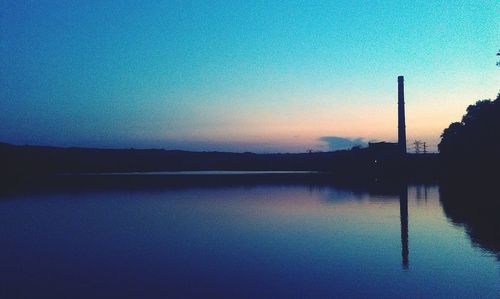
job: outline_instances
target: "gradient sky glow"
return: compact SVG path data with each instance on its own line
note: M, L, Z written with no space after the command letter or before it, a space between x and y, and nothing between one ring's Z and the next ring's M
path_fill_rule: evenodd
M270 152L303 152L308 149L329 150L328 145L319 138L326 136L396 141L397 75L405 75L408 144L417 138L426 141L434 148L442 131L450 122L459 120L468 105L479 99L494 98L499 91L500 69L495 64L500 43L500 4L498 0L466 1L123 1L45 1L0 0L0 141L23 144L106 147L158 147L174 149Z

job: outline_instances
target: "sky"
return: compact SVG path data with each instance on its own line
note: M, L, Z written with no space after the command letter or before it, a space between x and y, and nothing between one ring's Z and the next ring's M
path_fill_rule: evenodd
M236 1L126 1L89 0L44 1L0 0L0 141L18 144L120 148L158 148L209 151L296 152L333 150L370 141L395 141L397 137L397 75L405 76L407 134L409 147L414 140L426 141L431 151L435 150L441 133L451 122L460 120L467 106L480 99L495 98L500 88L500 69L496 64L500 41L500 4L499 0L463 1Z

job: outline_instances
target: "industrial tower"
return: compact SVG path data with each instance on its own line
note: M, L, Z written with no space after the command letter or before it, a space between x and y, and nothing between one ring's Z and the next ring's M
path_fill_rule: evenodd
M407 150L406 147L406 139L405 120L404 97L404 76L398 76L398 144L399 150L402 155L405 155Z

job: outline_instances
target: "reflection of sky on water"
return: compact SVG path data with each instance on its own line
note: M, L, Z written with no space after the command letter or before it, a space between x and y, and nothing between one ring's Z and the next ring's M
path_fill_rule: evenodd
M473 297L477 296L492 297L500 290L498 263L492 255L473 246L463 229L450 225L441 208L437 186L427 187L427 199L417 199L418 186L408 187L409 269L402 270L400 200L398 196L357 192L329 187L283 186L256 186L178 190L151 192L108 192L104 193L33 196L0 202L0 232L4 239L0 276L5 291L31 295L35 294L65 295L77 293L84 297L100 295L115 296L123 295L149 297L160 294L167 296L265 297L318 297L339 296L362 297L404 297L409 294L419 297Z

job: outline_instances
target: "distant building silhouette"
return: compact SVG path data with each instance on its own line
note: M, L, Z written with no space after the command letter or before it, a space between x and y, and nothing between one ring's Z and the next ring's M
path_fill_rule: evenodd
M396 153L398 149L398 144L389 142L382 141L384 142L370 142L368 143L368 147L372 152L380 154L380 155L385 154L392 155Z

